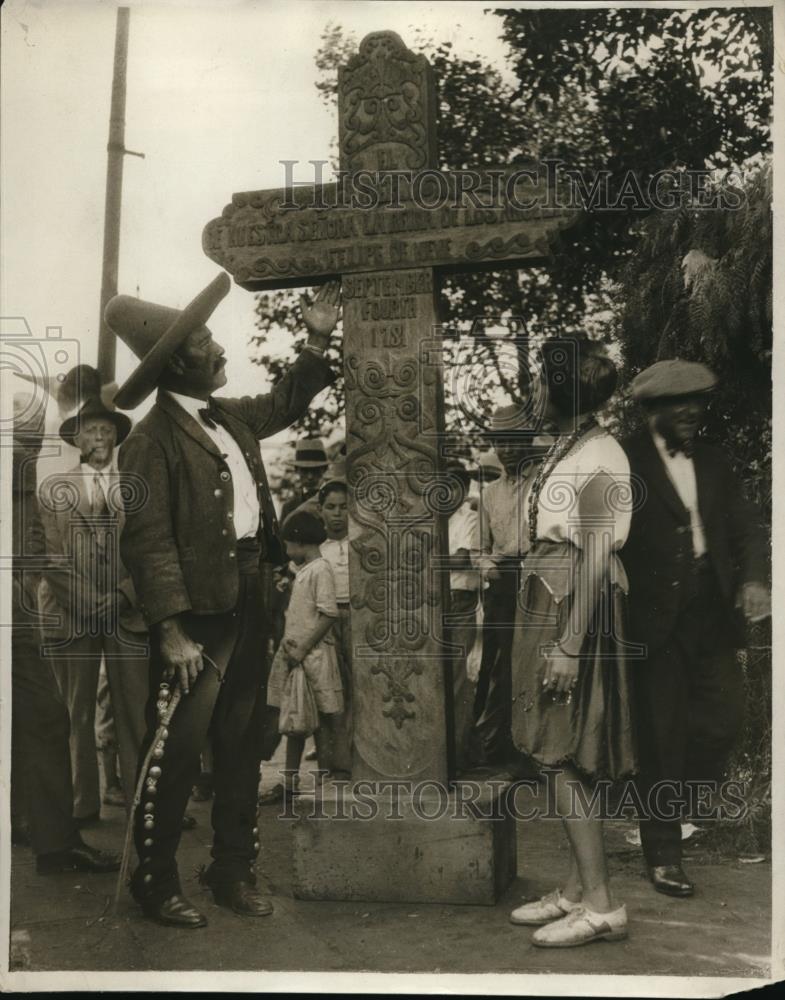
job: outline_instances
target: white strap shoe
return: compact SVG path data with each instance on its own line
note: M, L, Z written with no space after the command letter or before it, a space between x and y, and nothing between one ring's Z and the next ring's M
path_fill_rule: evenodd
M625 905L606 913L598 913L589 909L582 904L577 904L565 917L536 930L532 937L532 944L541 947L570 947L582 945L598 940L606 940L610 941L621 940L627 937L627 914Z
M536 926L545 924L562 918L580 904L572 902L563 896L560 888L556 890L538 900L523 904L511 912L510 922L517 925L523 925Z

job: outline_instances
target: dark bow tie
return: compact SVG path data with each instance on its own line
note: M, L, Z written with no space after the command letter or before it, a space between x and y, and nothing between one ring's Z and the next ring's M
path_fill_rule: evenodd
M666 449L670 457L674 457L680 453L689 458L693 458L693 446L690 444L666 443Z
M219 425L223 426L225 422L223 413L213 397L209 397L206 406L198 410L199 415L206 425L214 430Z

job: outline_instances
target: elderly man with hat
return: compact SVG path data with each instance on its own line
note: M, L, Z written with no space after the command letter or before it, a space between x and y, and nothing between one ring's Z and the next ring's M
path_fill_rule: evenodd
M316 496L321 482L328 467L328 460L324 444L320 438L304 438L297 441L295 449L295 456L293 464L296 471L299 483L299 489L282 505L281 514L281 522L285 521L289 514L295 511L306 501Z
M135 606L133 583L119 556L119 539L125 516L114 452L130 432L132 421L98 396L90 396L60 425L60 438L80 451L80 462L66 473L49 476L42 485L41 498L48 562L40 590L40 605L43 618L44 652L52 661L52 666L70 715L70 741L74 791L74 818L82 825L100 818L100 795L95 733L96 703L101 663L103 658L112 701L121 776L126 801L130 802L135 782L136 763L145 728L143 707L148 693L146 628Z
M710 394L717 379L702 363L665 359L642 371L632 382L631 393L643 408L647 427L624 443L637 493L631 528L621 555L629 577L629 634L643 658L636 673L641 793L648 812L640 825L642 848L654 889L677 898L693 895L694 885L682 868L680 819L694 815L699 782L720 782L729 753L743 721L744 692L741 669L733 648L744 643L743 621L756 622L770 615L766 544L758 511L748 502L723 453L698 438Z
M36 871L42 875L76 871L98 874L114 873L121 865L118 857L84 843L73 817L73 792L69 744L69 716L49 662L41 657L40 617L36 594L46 547L37 496L36 460L43 442L45 417L40 397L15 394L14 404L11 506L13 572L11 581L12 757L11 784L12 823L26 822L26 837L17 841L12 825L12 841L29 842L36 857Z
M525 521L527 490L553 438L538 432L523 403L498 407L492 416L490 426L484 435L495 451L502 474L484 486L480 495L479 512L481 563L488 586L484 593L483 652L474 705L477 732L487 763L508 763L515 755L511 738L511 712L512 698L510 662L520 569L529 547L528 531Z
M121 473L145 481L145 500L128 509L120 547L136 586L140 608L151 633L151 691L147 706L148 726L140 760L140 801L134 817L134 840L139 863L131 879L131 892L149 919L180 928L204 927L207 918L182 895L176 860L182 819L208 733L214 754L213 861L203 876L217 903L245 916L260 917L273 912L269 901L257 890L253 870L259 846L257 795L260 760L269 754L268 742L277 740L277 720L266 706L269 595L263 585L262 564L284 562L279 531L258 442L286 428L303 415L313 397L335 377L323 356L338 318L339 284L325 284L312 305L300 300L310 338L289 372L266 394L236 398L212 396L226 384L225 353L206 324L231 285L227 274L220 274L182 311L118 295L107 304L106 322L141 360L116 397L118 406L131 410L157 389L156 403L125 442L120 458Z

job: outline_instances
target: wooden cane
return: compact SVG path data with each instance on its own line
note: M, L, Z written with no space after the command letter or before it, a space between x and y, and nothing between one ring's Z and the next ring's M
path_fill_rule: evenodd
M142 763L128 820L120 869L118 875L112 911L112 915L116 916L120 899L127 876L130 863L131 846L133 839L134 819L136 810L141 802L142 794L148 775L148 771L155 756L156 748L167 739L169 726L174 713L182 697L182 688L176 687L171 695L165 709L158 708L158 716L159 722L153 739ZM213 667L220 676L220 672L212 659L202 652L202 658L209 665ZM163 692L159 690L159 703L163 696ZM168 683L161 686L168 690Z

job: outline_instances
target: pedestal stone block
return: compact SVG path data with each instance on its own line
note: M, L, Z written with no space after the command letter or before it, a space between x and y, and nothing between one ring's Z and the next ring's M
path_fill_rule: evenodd
M344 795L327 794L320 800L309 794L297 797L293 841L295 898L307 900L344 900L419 903L494 905L516 874L516 834L514 818L503 810L503 792L497 788L485 790L470 805L466 791L458 785L449 795L403 794L391 800L389 794L366 795L347 789Z

